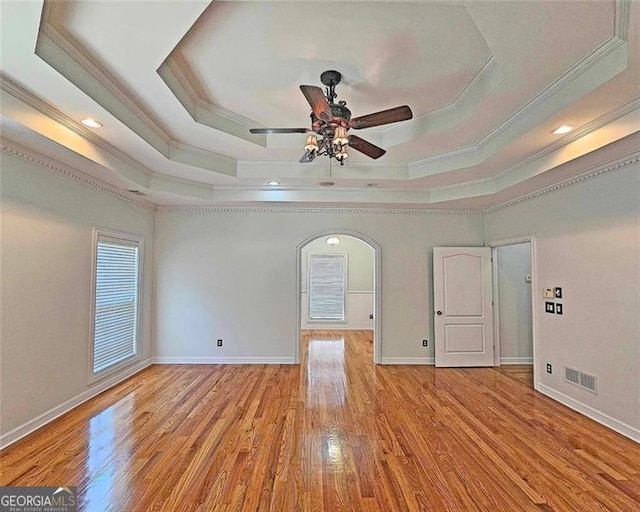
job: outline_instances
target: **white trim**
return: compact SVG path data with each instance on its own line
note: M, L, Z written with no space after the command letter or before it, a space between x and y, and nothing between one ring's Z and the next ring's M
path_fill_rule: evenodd
M500 365L533 365L533 357L500 357Z
M237 213L309 213L332 214L380 214L403 215L482 215L484 210L466 210L462 209L458 210L451 210L420 208L386 208L364 207L359 208L349 207L329 207L309 206L311 207L299 206L286 207L278 206L158 206L156 211L163 212L186 213L205 213L214 212ZM320 237L332 234L330 231Z
M302 330L342 331L374 331L374 326L370 324L368 325L357 325L337 324L333 323L323 324L317 322L312 324L306 324L301 327Z
M628 425L572 398L543 384L539 384L537 390L541 393L605 426L635 441L640 443L640 429Z
M123 200L130 202L147 209L152 210L156 209L155 204L133 193L121 190L76 168L62 163L37 151L28 148L3 137L0 141L0 152L8 154L45 168L57 174L74 180L101 190Z
M380 364L387 365L435 365L435 357L383 357L380 362Z
M151 365L151 359L146 359L124 370L117 375L113 375L108 379L103 380L98 384L83 392L75 397L68 400L39 415L23 424L0 436L0 450L5 448L14 443L89 400L138 373Z
M240 365L263 364L273 365L282 364L296 364L294 357L208 357L162 356L162 357L152 357L152 363L161 365L180 364L185 364L192 365L197 364L216 365L221 364Z
M536 191L528 193L519 197L502 202L481 211L485 214L488 214L512 207L520 203L536 199L547 194L596 178L602 175L617 171L623 169L628 166L640 162L640 153L636 152L622 158L603 165L597 168L559 182L555 184L544 187Z

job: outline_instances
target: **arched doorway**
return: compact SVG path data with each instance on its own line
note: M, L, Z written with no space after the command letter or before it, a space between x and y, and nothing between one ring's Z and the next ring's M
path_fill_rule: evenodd
M373 360L376 365L380 363L382 353L381 322L381 249L378 243L366 235L347 229L334 229L317 233L298 244L296 248L296 333L295 362L300 364L301 356L301 333L302 325L301 318L303 309L302 286L303 277L302 273L304 265L302 259L304 248L311 243L319 239L325 239L333 235L352 237L369 246L373 251Z

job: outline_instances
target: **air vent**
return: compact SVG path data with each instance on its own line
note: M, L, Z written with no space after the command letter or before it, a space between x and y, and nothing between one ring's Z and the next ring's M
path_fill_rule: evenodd
M592 375L570 367L565 367L565 380L570 383L574 384L582 388L597 394L597 377Z

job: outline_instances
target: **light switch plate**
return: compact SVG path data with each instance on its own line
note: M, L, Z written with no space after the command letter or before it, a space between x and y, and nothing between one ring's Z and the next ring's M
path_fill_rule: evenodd
M552 288L547 288L543 289L543 297L546 298L555 298L554 291L554 289Z

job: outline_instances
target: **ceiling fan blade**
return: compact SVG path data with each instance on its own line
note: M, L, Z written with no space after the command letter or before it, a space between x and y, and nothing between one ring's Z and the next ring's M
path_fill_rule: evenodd
M277 134L300 133L305 133L313 131L307 128L255 128L248 130L253 134Z
M412 119L413 115L409 106L405 105L402 106L355 118L350 121L350 127L356 129L361 129L373 127L397 122Z
M300 163L308 163L314 160L315 158L315 154L313 153L309 153L305 151L305 153L300 157L299 162Z
M349 135L349 146L354 149L361 152L366 155L373 159L378 159L386 153L387 151L355 135Z
M309 103L316 117L324 122L328 122L333 119L333 115L322 89L316 86L304 85L300 85L300 89Z

